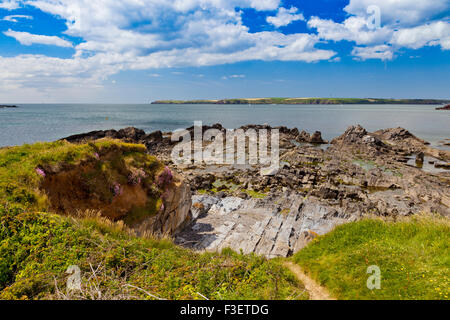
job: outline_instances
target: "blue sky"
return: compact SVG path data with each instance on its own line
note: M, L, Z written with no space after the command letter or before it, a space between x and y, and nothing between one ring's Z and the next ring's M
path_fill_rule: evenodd
M98 0L0 0L0 103L53 102L145 103L157 99L229 98L240 97L343 97L450 98L448 75L450 71L450 0L172 0Z

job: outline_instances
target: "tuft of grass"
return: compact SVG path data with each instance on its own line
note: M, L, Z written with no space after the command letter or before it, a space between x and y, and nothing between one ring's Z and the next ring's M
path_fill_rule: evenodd
M263 199L267 197L268 195L264 193L257 192L252 190L245 189L241 191L247 193L247 195L251 197L252 198L259 199Z
M341 299L448 299L450 295L450 252L449 248L450 240L450 222L444 218L424 216L416 216L395 222L369 219L340 226L327 235L316 238L313 242L294 256L294 261L300 265L322 284L326 286L335 297ZM368 280L367 267L377 265L381 271L381 289L369 290L366 285Z

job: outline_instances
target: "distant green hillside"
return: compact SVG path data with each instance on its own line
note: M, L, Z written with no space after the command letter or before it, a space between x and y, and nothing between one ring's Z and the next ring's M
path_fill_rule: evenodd
M330 104L334 105L341 104L413 104L436 105L448 103L450 102L449 100L421 99L374 99L366 98L368 99L348 98L261 98L259 99L235 99L213 100L161 100L153 102L152 104L244 104L289 104L296 105L319 104Z

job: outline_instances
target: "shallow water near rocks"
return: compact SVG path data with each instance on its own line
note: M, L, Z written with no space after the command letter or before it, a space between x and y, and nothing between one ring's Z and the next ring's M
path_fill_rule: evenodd
M418 166L416 163L416 155L414 155L408 159L407 165L415 167L422 170L422 171L430 173L439 173L450 172L450 170L443 168L436 168L433 163L437 163L441 162L437 159L433 157L427 156L424 157L424 162L422 166Z

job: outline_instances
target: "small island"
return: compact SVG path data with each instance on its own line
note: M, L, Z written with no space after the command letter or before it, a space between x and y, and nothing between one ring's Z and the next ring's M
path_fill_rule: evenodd
M233 99L211 100L160 100L152 102L152 104L224 104L247 105L251 104L256 105L279 104L300 105L330 105L353 104L369 104L373 105L378 104L409 104L432 105L442 105L450 102L447 100L425 99L387 99L357 98L244 98L242 99Z
M450 110L450 104L446 105L445 106L436 108L436 110Z
M5 108L18 108L18 106L14 105L0 105L0 109Z

